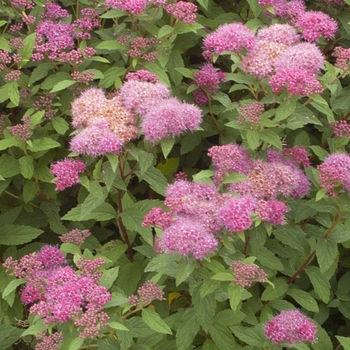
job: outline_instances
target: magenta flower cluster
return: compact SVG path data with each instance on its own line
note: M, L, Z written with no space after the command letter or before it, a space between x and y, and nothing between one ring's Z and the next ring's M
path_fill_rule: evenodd
M255 282L263 283L267 281L268 275L260 268L254 264L247 264L242 261L237 260L232 262L229 268L233 271L234 277L234 283L242 287L242 288L249 287Z
M283 311L271 320L265 324L264 328L265 334L267 339L271 340L275 344L286 344L290 345L304 342L308 342L315 343L317 340L316 336L317 330L316 326L309 318L304 315L298 310L289 310L287 311Z
M77 261L78 271L67 265L67 260L58 247L45 245L38 253L26 255L18 261L8 258L4 264L5 269L12 270L16 278L25 278L27 282L21 293L21 301L29 307L29 313L42 317L45 324L64 323L70 321L80 329L80 337L84 338L97 336L101 327L108 325L109 316L103 311L103 307L112 297L105 287L99 285L101 272L96 271L106 262L102 259Z
M79 160L65 159L67 160L59 161L51 165L51 172L55 177L54 182L56 186L56 190L62 191L63 190L74 185L75 184L80 183L79 174L84 172L86 166L84 162Z
M322 164L318 165L317 168L319 171L319 177L320 187L325 189L328 194L333 197L338 194L340 189L344 189L350 192L350 155L346 153L334 153L326 157Z
M155 248L158 252L177 253L186 257L191 256L197 259L202 259L217 249L220 236L226 232L230 234L244 231L252 227L256 220L266 221L273 225L280 225L285 223L285 215L289 208L280 197L288 197L301 198L309 192L310 184L308 179L302 170L301 165L308 165L307 152L299 147L287 149L282 153L275 151L269 151L267 163L261 160L251 160L248 152L239 145L231 144L223 146L215 146L209 149L208 155L212 158L215 172L214 184L194 183L181 176L176 177L174 183L168 186L164 203L169 210L165 211L159 207L153 209L144 217L143 226L157 226L163 230L162 236L155 239ZM235 172L246 176L246 180L229 184L223 186L223 181L226 176Z

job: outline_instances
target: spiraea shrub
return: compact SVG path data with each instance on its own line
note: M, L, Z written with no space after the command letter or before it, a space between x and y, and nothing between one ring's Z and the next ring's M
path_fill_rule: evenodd
M170 0L2 0L0 12L0 349L79 350L165 350L240 350L350 350L350 112L349 108L350 40L350 0L305 1L301 0L180 1Z

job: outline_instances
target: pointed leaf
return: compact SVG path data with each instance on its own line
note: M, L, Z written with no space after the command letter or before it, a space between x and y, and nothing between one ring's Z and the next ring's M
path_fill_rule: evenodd
M159 333L166 334L172 334L172 332L170 328L165 322L165 321L161 319L160 315L154 311L147 309L143 309L142 312L142 318L145 323L152 329Z

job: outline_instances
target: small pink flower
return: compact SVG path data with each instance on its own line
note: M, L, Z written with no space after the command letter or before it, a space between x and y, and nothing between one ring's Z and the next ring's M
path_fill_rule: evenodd
M170 14L177 19L181 20L185 23L194 23L196 19L196 13L197 9L198 9L196 5L190 2L180 1L177 2L173 4L168 4L166 7L166 12Z
M75 184L80 183L79 177L79 173L84 173L86 164L82 161L76 161L69 159L65 159L67 160L57 162L57 163L51 165L51 173L56 176L54 182L56 186L56 190L62 191L63 190L74 185Z
M286 343L290 345L298 343L307 342L315 343L317 340L316 336L317 330L316 326L309 318L305 316L298 310L290 310L286 311L282 311L281 313L265 324L264 329L266 338L270 340L275 344Z
M257 34L257 40L270 41L280 43L289 46L293 45L299 42L300 38L296 31L294 27L288 24L279 24L277 23L260 29Z
M260 200L257 204L257 212L258 216L261 220L266 221L272 224L273 225L281 225L285 223L285 214L288 210L288 208L284 202L277 200L267 200L269 201Z

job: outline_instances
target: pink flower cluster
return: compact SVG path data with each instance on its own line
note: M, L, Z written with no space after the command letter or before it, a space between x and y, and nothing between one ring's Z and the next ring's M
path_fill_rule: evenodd
M169 96L170 92L167 86L157 82L153 83L131 79L124 83L120 90L120 98L126 109L131 113L135 113L141 117L141 129L147 141L154 142L163 138L176 136L188 130L193 132L198 127L202 120L202 115L201 111L197 106L188 103L182 102L176 98Z
M330 127L333 128L333 135L340 137L350 137L350 124L346 121L348 120L341 120L339 121L335 121L330 123Z
M161 7L165 5L167 1L168 0L106 0L105 4L110 7L118 9L119 8L126 12L128 11L134 14L140 14L145 11L146 8L148 4L155 5L153 6Z
M128 300L128 304L131 305L136 306L140 304L149 304L155 300L159 300L162 301L164 296L164 293L157 284L150 280L145 282L142 286L138 288L137 292L138 296L133 294L134 295L129 296Z
M173 16L174 17L179 20L181 20L185 23L194 23L196 19L196 13L197 9L198 9L196 5L190 2L180 1L177 2L173 4L168 4L166 7L166 12Z
M233 23L225 24L218 27L216 31L206 36L203 43L204 43L205 50L203 53L203 57L209 60L212 60L214 54L221 54L226 51L233 52L239 52L243 49L250 51L249 50L253 49L256 40L254 35L252 31L247 27L241 23L235 22Z
M23 116L22 119L23 124L17 124L13 126L9 126L8 129L8 130L13 136L21 138L24 141L29 140L31 135L30 133L31 127L31 117L29 116Z
M60 240L64 243L71 243L76 245L79 247L84 243L85 239L89 237L91 234L92 233L88 230L86 230L74 229L60 236Z
M86 166L84 162L79 160L65 159L67 160L60 161L53 164L51 166L50 172L57 177L53 181L56 186L56 190L62 191L63 190L74 185L75 184L80 183L79 174L84 172Z
M254 101L254 102L246 104L243 105L238 108L238 110L240 114L237 119L238 124L244 124L242 123L246 122L253 125L259 124L260 120L261 120L261 116L264 111L264 104L258 101Z
M346 189L349 193L350 189L350 156L346 153L335 153L326 157L322 164L318 165L317 168L320 171L319 176L320 187L325 189L329 195L335 197L339 190L340 189Z
M215 146L210 149L208 154L212 159L215 170L214 184L196 183L190 181L182 175L176 177L174 183L168 186L164 203L168 209L165 211L159 207L154 208L144 217L143 226L155 226L160 228L164 231L160 237L156 236L154 243L155 250L160 253L177 253L185 257L191 256L197 259L202 259L217 249L219 236L226 232L230 234L244 231L252 227L253 223L260 220L268 222L273 225L280 225L285 223L285 215L288 210L287 206L280 198L281 196L299 198L304 196L309 192L310 182L298 164L308 165L306 154L300 147L294 147L282 153L275 151L269 154L270 161L251 160L248 152L239 145L230 144L223 146ZM248 179L222 186L223 179L234 172L245 175Z
M242 261L237 260L233 261L230 267L234 274L234 283L244 288L246 287L250 287L254 282L258 282L263 283L267 281L268 275L261 269L257 265L251 264L247 264Z
M108 315L103 311L103 307L111 298L110 293L103 287L98 284L102 273L96 271L104 262L104 260L95 262L94 260L87 260L79 264L84 268L77 272L71 267L67 265L66 259L58 247L52 246L43 246L41 250L35 254L24 255L18 262L10 258L4 263L4 267L13 270L13 274L18 278L25 278L27 281L25 288L21 291L21 299L24 304L31 305L28 312L43 318L45 324L73 322L75 326L81 327L80 337L84 338L97 336L101 327L108 325ZM43 348L45 343L51 341L47 339L41 343Z
M281 313L265 324L264 329L266 338L270 340L275 344L285 343L289 345L305 342L315 343L317 339L316 337L317 329L316 325L307 317L302 314L299 310L289 310L287 311L282 311Z
M350 49L346 49L338 46L338 47L335 48L333 53L332 55L337 58L336 59L335 66L341 68L342 70L346 70L349 68L350 58Z

